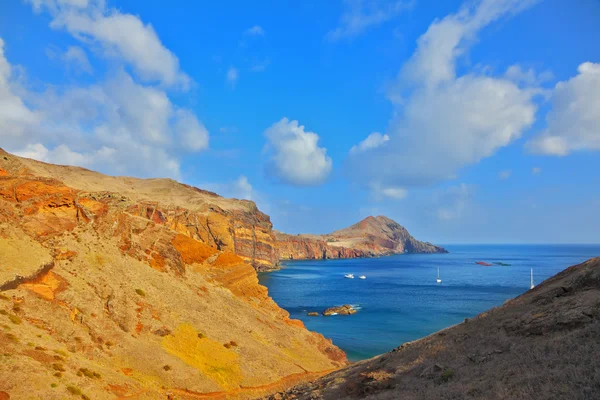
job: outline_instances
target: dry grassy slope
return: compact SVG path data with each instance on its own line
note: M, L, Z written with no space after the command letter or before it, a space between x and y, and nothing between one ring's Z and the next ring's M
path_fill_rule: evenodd
M91 191L103 187L98 183L90 184L85 191L68 185L55 178L37 175L39 168L63 170L58 176L74 183L78 171L24 160L0 153L0 350L0 399L60 399L86 396L92 399L138 398L145 399L248 398L271 392L320 375L345 363L345 354L320 335L307 331L300 321L290 320L288 313L278 307L259 284L253 268L227 249L232 245L203 241L201 227L193 226L198 212L185 209L182 202L170 207L152 199L150 192L133 200L129 195L133 192Z
M600 399L600 257L567 269L520 296L475 318L417 341L405 344L391 352L353 365L305 385L300 385L270 399L342 399L346 398L397 399Z
M412 237L405 228L394 221L384 216L370 216L347 228L325 235L290 235L279 232L275 232L277 250L280 259L310 259L370 257L408 252L409 253L446 253L445 249L428 243L419 241Z

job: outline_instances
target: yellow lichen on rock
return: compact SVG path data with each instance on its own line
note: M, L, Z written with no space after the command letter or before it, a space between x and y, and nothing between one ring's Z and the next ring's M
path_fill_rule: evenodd
M170 354L177 357L189 365L197 369L204 375L212 380L225 390L231 390L239 387L242 379L242 375L239 363L239 358L236 352L232 349L227 349L220 343L205 337L200 338L196 329L191 324L181 324L172 335L168 335L162 341L162 347Z

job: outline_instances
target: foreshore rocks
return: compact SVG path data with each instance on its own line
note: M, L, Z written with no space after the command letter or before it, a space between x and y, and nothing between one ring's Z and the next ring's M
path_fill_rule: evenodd
M323 315L325 316L338 315L351 315L356 313L358 311L352 305L346 304L347 305L340 306L336 306L328 308L324 311L323 310Z

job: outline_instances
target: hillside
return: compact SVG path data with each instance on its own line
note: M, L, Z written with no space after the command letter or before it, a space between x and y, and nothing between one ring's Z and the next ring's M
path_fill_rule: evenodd
M407 253L446 253L445 249L428 243L419 241L412 237L406 229L396 222L384 216L374 217L370 216L347 228L339 230L327 235L292 235L275 232L277 250L280 259L315 259L372 257L384 255Z
M252 202L228 199L169 180L110 177L80 168L57 166L20 158L0 150L0 348L0 400L33 398L144 399L250 398L263 395L324 374L347 363L345 354L322 336L305 329L301 321L289 319L289 314L274 303L263 286L259 285L254 267L276 263L270 219L258 211Z
M593 399L600 397L600 258L596 258L567 269L522 295L472 319L419 340L405 344L386 354L354 364L308 384L300 385L268 399L351 399L358 398L381 399Z

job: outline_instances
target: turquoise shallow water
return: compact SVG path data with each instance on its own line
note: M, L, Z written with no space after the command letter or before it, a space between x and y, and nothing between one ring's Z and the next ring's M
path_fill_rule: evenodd
M259 274L260 282L269 288L269 293L280 306L290 312L292 318L301 319L309 329L322 333L347 353L349 358L354 361L371 357L388 351L407 341L414 340L474 316L528 290L530 269L534 269L534 282L537 284L567 267L600 255L600 245L448 245L449 254L406 254L370 259L295 261L284 262L284 268L278 271ZM309 317L305 314L310 311L322 311L329 306L351 304L359 307L359 312L351 316ZM487 267L476 265L475 261L504 262L513 265ZM437 267L439 266L442 284L436 284ZM346 273L354 273L355 279L343 278ZM364 281L357 278L362 274L368 276Z

